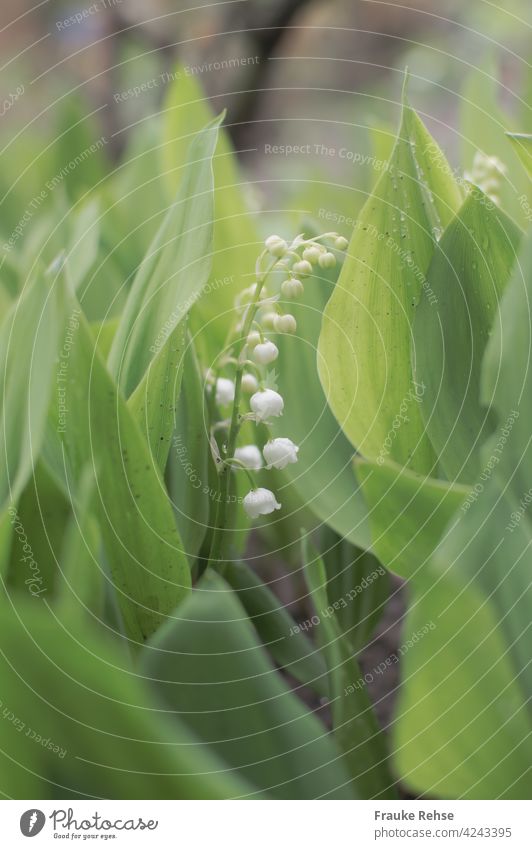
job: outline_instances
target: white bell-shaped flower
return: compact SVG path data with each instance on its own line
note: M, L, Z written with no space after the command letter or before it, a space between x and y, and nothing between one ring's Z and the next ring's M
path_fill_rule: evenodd
M247 469L258 471L262 468L262 457L259 449L256 445L251 444L243 446L236 449L234 455L236 460L240 461Z
M254 414L257 422L261 422L266 420L271 417L277 417L281 415L284 408L284 401L281 395L275 391L270 389L265 389L254 394L250 400L250 407Z
M281 504L277 502L274 493L267 489L263 488L257 488L249 492L243 499L243 505L246 512L250 517L254 519L261 515L267 515L281 508Z
M277 315L275 319L274 326L275 331L279 333L285 333L292 334L296 332L297 328L297 324L296 320L293 315L289 314L282 315Z
M250 373L244 373L242 377L241 385L244 392L251 394L257 391L259 387L258 381L254 375Z
M290 438L281 438L270 439L263 449L263 454L267 464L267 468L283 469L290 464L296 463L298 459L297 455L299 448Z
M279 258L285 255L288 248L287 242L283 238L275 234L268 237L265 241L265 246L271 255Z
M232 380L225 378L218 378L216 385L216 403L220 406L224 406L233 402L235 395L235 385Z
M256 345L253 350L251 356L256 363L260 365L267 365L276 360L279 353L277 346L271 340L267 340Z

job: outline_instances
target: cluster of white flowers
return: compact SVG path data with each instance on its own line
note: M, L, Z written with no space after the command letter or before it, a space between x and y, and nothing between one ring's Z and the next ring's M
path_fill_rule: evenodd
M302 279L313 273L315 267L326 269L336 266L336 256L321 242L327 240L335 250L346 251L348 241L336 233L328 233L315 239L306 239L300 234L290 243L275 234L267 238L258 265L257 282L238 295L235 306L239 313L238 332L244 332L245 343L237 363L242 371L240 385L243 392L251 396L249 400L250 412L241 417L256 423L266 423L283 414L284 400L279 393L262 382L264 376L263 369L277 360L279 353L277 345L267 336L266 332L293 334L298 330L295 317L281 309L279 296L270 296L264 284L269 271L280 271L287 275L280 286L281 295L287 298L297 298L303 291ZM243 467L248 473L273 468L281 470L298 461L299 448L288 436L268 440L261 451L257 445L250 444L234 448L234 456L227 459L226 463L234 468ZM243 499L244 509L251 518L269 514L281 508L273 492L262 487L254 487ZM237 388L234 381L219 376L215 381L215 397L217 405L222 407L235 403L238 409ZM260 260L270 258L269 270L260 274Z
M497 156L488 156L480 151L476 151L471 172L465 172L465 178L475 185L495 203L499 206L500 202L499 196L501 185L501 180L505 177L507 169L503 162Z

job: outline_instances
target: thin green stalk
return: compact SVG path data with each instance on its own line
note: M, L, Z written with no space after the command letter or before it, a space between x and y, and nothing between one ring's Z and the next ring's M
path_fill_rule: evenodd
M277 263L276 259L264 272L260 272L260 264L267 252L263 251L258 259L256 269L257 285L253 299L248 307L242 333L244 341L239 354L235 377L235 393L226 453L227 457L233 458L235 452L237 439L241 424L240 415L241 385L245 362L243 355L246 345L246 341L255 317L261 293L266 279ZM231 469L230 464L224 464L219 477L219 496L208 564L222 571L224 566L227 511L229 500L229 491L231 479Z

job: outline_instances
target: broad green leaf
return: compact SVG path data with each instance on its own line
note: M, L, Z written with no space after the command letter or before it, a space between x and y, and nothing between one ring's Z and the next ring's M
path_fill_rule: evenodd
M315 609L318 621L315 627L329 670L329 685L334 735L343 753L350 772L355 793L362 798L395 798L394 783L387 765L388 754L383 735L377 724L369 698L364 687L360 666L352 653L351 643L344 637L331 605L337 600L329 595L327 573L322 559L310 547L305 537L303 543L303 557L306 579Z
M178 324L158 355L151 361L141 381L128 400L128 405L132 414L146 438L152 455L160 471L164 473L170 449L171 439L176 421L176 413L181 386L187 336L186 319Z
M209 509L212 502L209 479L210 446L205 417L203 383L199 365L192 340L189 336L185 341L186 346L181 394L177 406L175 424L166 472L167 484L184 547L189 559L194 560L198 554L204 539L209 522Z
M195 306L192 317L194 331L204 330L202 341L209 356L217 355L224 342L230 325L234 319L234 299L239 292L253 281L256 258L262 247L255 222L255 217L248 202L249 189L241 173L228 133L221 128L213 161L214 177L214 237L212 271L204 295ZM183 165L191 134L196 132L212 119L212 111L197 80L182 68L178 67L164 104L162 160L165 183L171 191L175 191L186 174Z
M440 464L449 479L473 482L480 470L478 450L493 428L493 422L479 400L479 384L482 359L497 313L497 309L514 264L521 233L515 224L483 194L476 188L471 193L456 217L447 228L435 251L427 275L428 286L433 294L432 299L423 298L418 308L414 324L414 345L413 356L416 380L421 387L419 399L428 434Z
M406 578L415 578L422 575L422 571L456 511L462 507L465 513L471 488L416 474L408 469L390 461L380 463L359 458L356 462L356 469L367 504L372 537L372 550L386 567Z
M388 168L381 176L373 193L366 203L357 222L339 280L325 311L319 344L318 367L320 378L333 413L349 440L365 456L373 460L388 449L391 458L418 471L432 468L434 456L415 397L411 360L412 324L419 301L430 296L425 277L438 238L460 205L460 195L444 156L411 107L405 101L401 125Z
M339 753L321 724L286 687L279 674L270 663L264 648L259 644L243 608L228 585L216 573L207 573L189 598L177 610L173 621L166 623L144 649L143 673L154 681L164 704L188 724L198 737L245 780L255 785L259 792L282 799L337 798L353 798L348 776Z
M61 377L66 381L62 403L66 410L60 414L55 406L51 411L56 429L55 464L63 448L74 476L78 479L88 464L93 468L98 492L95 507L127 633L133 640L142 641L151 634L189 591L191 575L160 473L154 463L144 436L95 348L88 324L75 302L71 299L72 342L68 359L60 362Z
M328 688L325 679L326 670L322 657L307 637L303 629L298 626L268 585L264 583L244 562L226 564L224 577L235 592L256 630L264 647L268 650L277 664L303 684L308 685L321 696L328 696Z
M530 610L531 600L529 558L532 536L528 520L523 520L512 533L505 528L511 520L512 502L501 494L499 482L493 477L465 517L449 531L426 571L423 590L418 586L403 633L411 642L404 641L401 656L403 684L395 722L394 745L395 766L403 781L417 794L447 798L496 799L528 799L530 795L530 765L532 758L532 726L529 705L532 681L530 659Z
M531 178L532 178L532 134L516 133L508 133L507 131L506 135L509 139ZM530 214L528 211L527 220L530 221ZM521 202L522 197L518 198Z
M182 182L176 196L137 273L111 347L108 365L127 398L138 385L151 362L169 342L174 330L195 303L208 279L211 263L213 216L213 182L212 159L223 114L198 133L191 144Z
M301 303L280 301L283 309L295 315L298 330L296 335L277 335L275 341L280 350L278 384L285 403L283 417L272 426L273 437L288 435L299 445L298 464L287 467L284 473L305 503L321 521L331 526L340 535L363 548L368 548L370 543L365 505L352 468L353 448L330 411L316 371L316 352L323 310L333 286L334 275L325 273L307 279Z
M60 619L39 600L21 601L13 608L4 605L0 606L0 675L2 679L0 737L0 791L6 796L17 799L97 798L120 799L205 799L241 796L253 790L202 744L176 716L171 719L149 691L148 686L130 666L126 654L76 614Z
M44 434L46 417L54 379L63 308L60 287L50 274L45 279L41 276L12 306L0 329L0 375L2 386L0 437L2 460L0 464L0 516L4 513L9 503L16 503L30 476L38 457Z

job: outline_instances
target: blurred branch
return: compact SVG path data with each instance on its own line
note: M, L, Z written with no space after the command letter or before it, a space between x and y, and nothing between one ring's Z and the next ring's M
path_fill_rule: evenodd
M240 95L232 116L234 123L232 130L233 139L237 147L245 143L245 139L249 132L249 124L260 113L261 101L267 87L266 80L269 72L268 61L276 52L286 33L286 29L301 10L311 4L314 0L288 0L278 5L268 20L256 22L260 13L255 3L247 3L234 9L229 17L228 24L229 28L237 28L245 31L251 42L250 53L258 58L258 63L249 66L250 72L246 80L247 90Z

